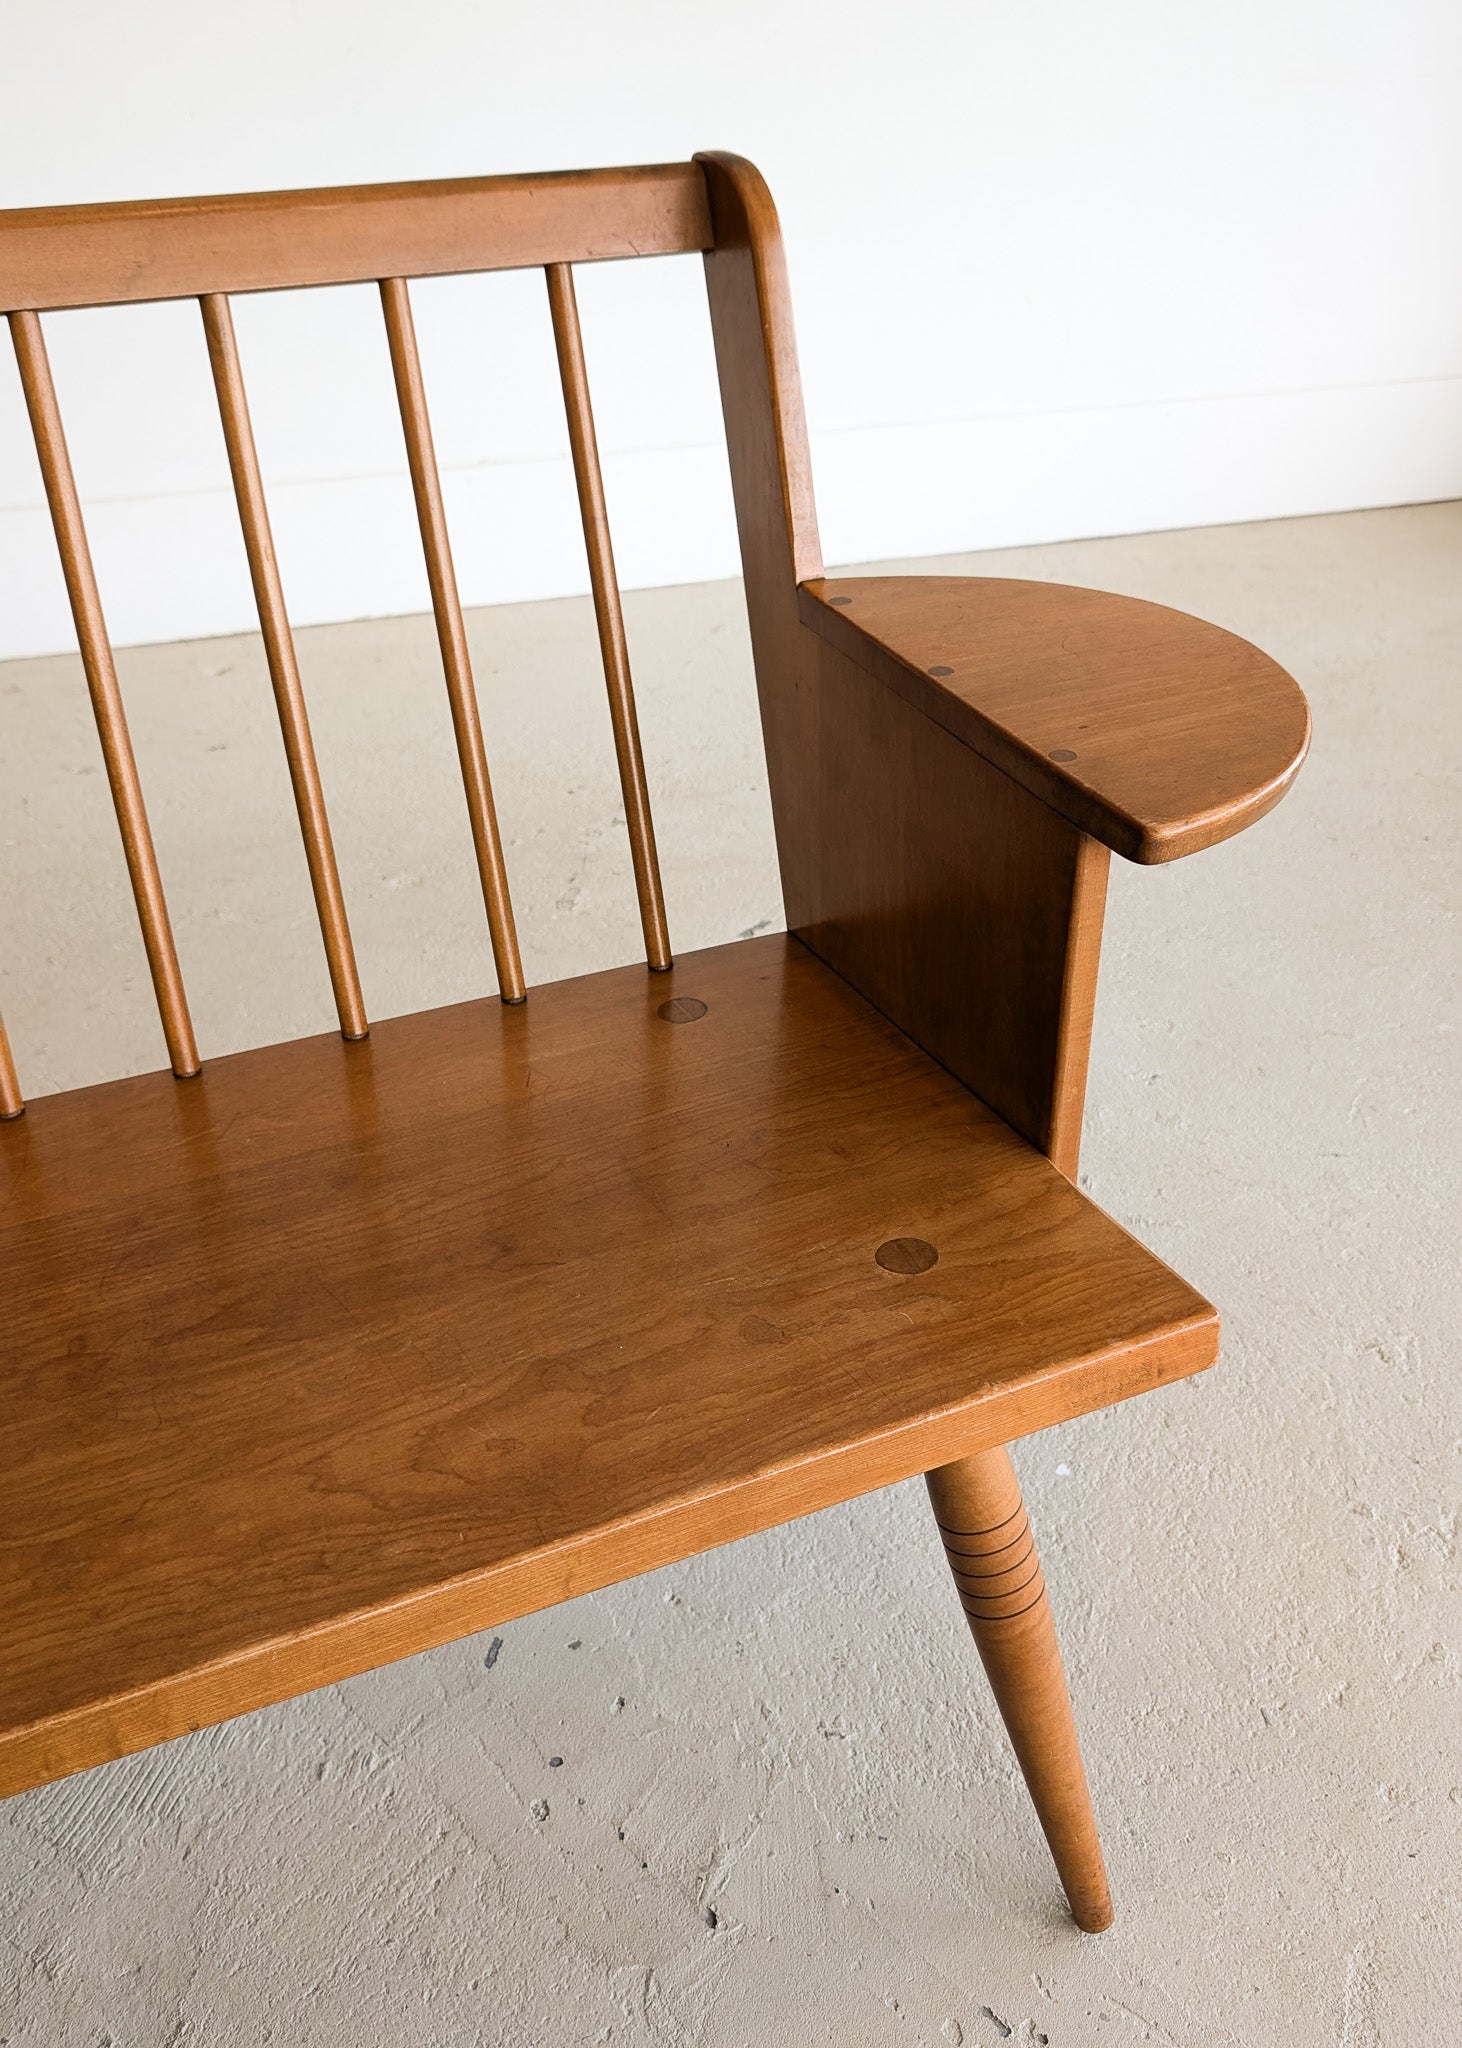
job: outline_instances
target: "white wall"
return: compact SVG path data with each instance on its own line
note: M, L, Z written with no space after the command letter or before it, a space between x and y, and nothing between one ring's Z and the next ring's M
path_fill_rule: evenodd
M831 562L1462 495L1462 9L1455 0L982 0L978 2L751 0L712 9L686 0L410 0L56 2L7 14L0 44L0 199L14 205L665 159L720 145L753 156L772 182L788 236L826 553ZM195 308L171 307L47 316L53 357L115 637L122 642L231 630L252 616ZM237 316L293 611L300 621L426 606L375 297L355 290L241 302ZM478 603L585 587L541 278L524 275L418 287L418 313L466 598ZM679 259L581 271L580 288L623 579L640 585L731 573L736 555L698 260ZM72 645L10 352L0 343L0 654Z

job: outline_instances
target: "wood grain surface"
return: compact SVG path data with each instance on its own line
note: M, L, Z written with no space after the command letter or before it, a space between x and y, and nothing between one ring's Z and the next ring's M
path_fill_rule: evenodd
M965 1458L928 1475L929 1492L955 1586L1076 1921L1085 1932L1100 1932L1113 1922L1112 1903L1063 1666L1035 1543L1009 1453L1000 1447Z
M918 702L804 622L805 581L822 576L787 274L775 208L760 173L742 159L722 154L703 157L717 243L705 261L788 926L857 989L1071 1175L1075 1175L1106 887L1107 850L1005 774Z
M468 639L462 611L407 282L401 278L386 278L379 284L383 311L452 722L500 995L508 1003L524 1001L526 990L508 876L488 764Z
M1214 1311L796 941L779 935L684 958L667 978L636 967L538 989L522 1007L485 1001L377 1024L365 1042L327 1036L217 1060L186 1086L157 1074L36 1101L0 1132L6 1288L0 1506L0 1791L12 1791L482 1627L984 1448L1205 1366L1217 1347ZM927 1241L938 1261L918 1275L887 1271L874 1254L900 1237ZM707 1008L673 1023L657 1012L681 997Z
M764 720L788 924L866 997L1031 1141L1073 1175L1081 1125L1109 854L983 758L833 648L808 636L811 655L794 690L767 690Z
M369 1028L291 627L289 622L230 306L226 297L204 295L200 303L230 470L262 636L340 1027L346 1038L362 1038Z
M16 357L99 739L162 1026L174 1072L182 1078L198 1072L199 1055L141 783L40 320L34 313L21 311L9 315Z
M0 211L0 311L82 306L520 267L703 250L711 240L703 177L693 163Z
M1309 747L1310 723L1305 697L1286 671L1252 644L1207 622L1144 600L1075 587L995 578L913 576L809 580L799 597L802 622L1073 823L1122 856L1144 864L1164 862L1224 840L1264 815L1286 793Z
M661 972L673 963L632 679L619 584L616 571L572 267L564 263L547 266L546 280L587 557L638 904L650 968Z
M1267 656L1215 627L1136 599L985 578L823 578L782 237L766 183L724 152L685 165L0 213L0 310L9 312L167 1033L178 1073L198 1065L46 363L39 311L200 295L344 1026L364 1030L223 294L374 279L379 282L497 958L508 1000L472 1003L376 1025L368 1039L330 1035L220 1060L180 1087L169 1075L43 1098L25 1112L0 1032L0 1793L14 1792L925 1471L971 1624L1080 1925L1111 1918L1052 1622L1004 1444L1021 1435L1200 1369L1217 1351L1217 1317L1074 1187L1110 851L1162 862L1229 836L1266 812L1298 771L1310 734L1304 699ZM670 958L570 264L703 250L788 924L794 933L537 989L525 1004L411 319L408 278L499 267L545 266L650 964Z

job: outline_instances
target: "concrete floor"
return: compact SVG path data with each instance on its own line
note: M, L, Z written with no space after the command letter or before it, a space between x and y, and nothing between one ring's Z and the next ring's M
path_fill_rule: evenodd
M1462 1637L1459 1633L1459 899L1462 895L1462 506L1446 505L1044 548L929 565L1098 583L1189 608L1261 642L1299 676L1316 710L1315 752L1291 799L1246 837L1165 871L1115 866L1088 1115L1086 1179L1093 1195L1223 1306L1225 1354L1213 1374L1034 1439L1018 1453L1065 1648L1119 1906L1115 1929L1091 1940L1069 1924L913 1484L35 1793L0 1807L0 2042L38 2048L187 2048L187 2044L891 2044L1165 2044L1165 2048L1443 2048L1462 2039ZM205 1054L329 1025L330 1014L258 651L235 639L130 652L121 662ZM56 658L0 668L4 1009L32 1093L161 1063L75 662ZM490 985L429 628L404 619L300 636L369 1001L378 1016ZM635 924L586 605L573 602L479 613L471 625L532 979L633 958ZM678 949L773 925L781 916L738 590L717 586L637 595L628 606Z

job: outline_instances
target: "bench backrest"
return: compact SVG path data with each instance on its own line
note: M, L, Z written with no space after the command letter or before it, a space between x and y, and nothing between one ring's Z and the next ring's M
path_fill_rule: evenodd
M412 317L409 280L426 276L542 266L545 272L647 959L652 970L670 966L671 952L573 282L576 262L716 250L712 195L716 177L756 175L732 158L662 166L0 212L0 308L8 317L171 1065L180 1077L197 1073L200 1061L43 335L45 310L197 297L251 576L341 1031L354 1039L369 1031L279 572L230 309L232 293L377 282L500 994L507 1003L523 1001L525 989ZM24 1103L0 1023L0 1115L18 1115ZM723 235L748 254L740 212ZM803 435L793 365L791 387L797 439Z

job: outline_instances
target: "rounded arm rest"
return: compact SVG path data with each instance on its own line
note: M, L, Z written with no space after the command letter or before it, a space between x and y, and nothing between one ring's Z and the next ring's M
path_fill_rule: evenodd
M798 589L801 621L1086 833L1132 861L1162 863L1228 838L1273 808L1293 780L1309 745L1310 719L1305 697L1288 674L1257 648L1223 629L1155 603L1077 587L979 576L819 578Z

